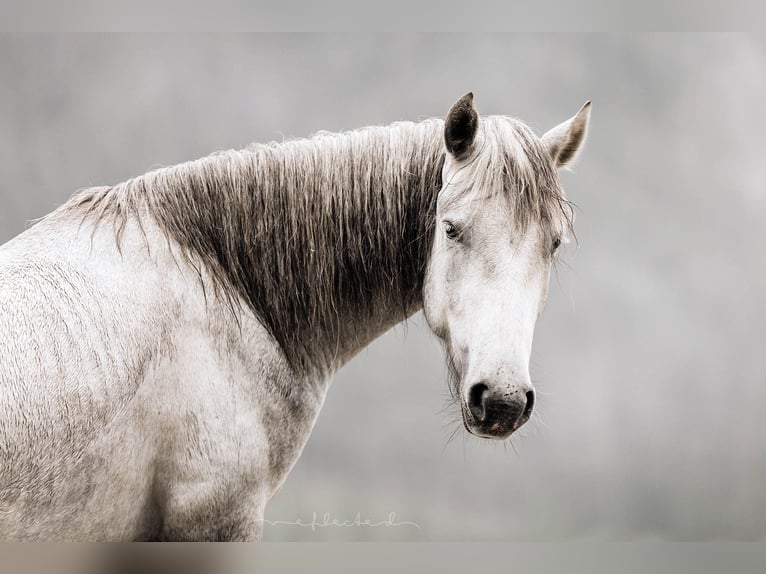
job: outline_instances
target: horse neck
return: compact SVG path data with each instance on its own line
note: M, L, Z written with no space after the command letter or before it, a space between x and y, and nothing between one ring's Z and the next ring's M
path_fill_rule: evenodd
M308 140L258 146L240 152L225 152L124 183L123 198L142 192L149 213L195 264L205 264L220 293L232 303L232 308L254 313L283 350L288 362L298 371L335 371L375 338L422 307L422 284L431 243L436 197L441 186L441 170L444 158L441 120L430 120L416 124L403 123L339 134L323 134Z

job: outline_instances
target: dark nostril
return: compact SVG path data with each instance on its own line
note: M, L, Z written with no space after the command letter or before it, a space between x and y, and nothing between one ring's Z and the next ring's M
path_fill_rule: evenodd
M535 399L534 391L529 390L526 394L526 405L524 411L522 415L522 419L527 419L531 416L534 406Z
M487 385L483 383L476 383L469 390L468 405L471 413L477 421L481 422L486 418L485 405L485 395L489 390Z

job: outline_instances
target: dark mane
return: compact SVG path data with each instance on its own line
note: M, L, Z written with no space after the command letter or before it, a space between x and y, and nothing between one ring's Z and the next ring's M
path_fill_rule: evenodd
M422 286L433 235L437 195L442 185L442 166L444 161L443 122L435 118L418 123L401 122L385 127L374 127L338 134L321 133L309 139L252 146L245 150L220 152L199 160L151 172L113 187L88 190L73 198L65 208L82 210L101 219L111 215L119 236L128 216L148 213L194 265L204 265L219 292L237 309L243 304L251 309L278 343L295 369L307 369L331 362L344 326L354 320L358 325L383 310L400 313L403 320L422 306ZM504 188L510 186L515 219L524 224L531 218L550 222L561 209L562 198L551 162L544 156L536 137L499 117L488 126L485 118L485 132L497 140L499 133L515 138L476 163L483 177L499 177ZM520 153L529 157L526 164L518 158Z
M373 127L340 134L319 133L314 138L252 146L246 150L221 152L202 159L153 172L108 189L75 197L76 204L98 215L136 213L145 208L163 230L192 259L205 265L220 292L237 306L241 302L251 308L283 350L294 368L306 368L326 360L316 352L332 353L344 321L363 321L379 308L397 308L403 319L419 308L444 155L440 119L417 123L401 123L386 127Z

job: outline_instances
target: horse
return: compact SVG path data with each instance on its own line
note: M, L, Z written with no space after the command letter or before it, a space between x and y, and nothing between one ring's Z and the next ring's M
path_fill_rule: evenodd
M522 122L507 116L479 116L470 92L450 107L447 116L257 145L151 171L117 185L84 189L0 248L0 538L18 540L259 540L265 507L301 454L335 372L378 336L422 309L430 329L444 345L452 393L468 433L502 441L530 419L536 398L528 370L534 325L543 308L556 249L572 234L573 213L557 174L574 160L586 136L591 104L540 137Z

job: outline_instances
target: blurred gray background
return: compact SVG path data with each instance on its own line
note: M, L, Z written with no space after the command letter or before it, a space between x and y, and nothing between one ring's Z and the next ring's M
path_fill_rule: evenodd
M461 432L447 443L458 418L448 407L443 356L420 315L376 341L337 376L304 454L266 511L271 522L340 520L407 521L418 525L312 527L267 523L264 540L554 540L581 539L764 540L766 533L766 270L763 262L766 203L766 40L746 35L516 35L512 36L372 35L225 35L191 36L0 36L0 242L6 241L85 186L117 183L145 171L251 143L444 114L461 94L473 90L480 114L507 113L528 122L539 134L575 113L586 99L594 100L589 140L575 173L561 174L570 198L578 205L576 228L580 244L566 249L552 282L548 306L537 327L532 372L539 394L533 422L510 444L484 442Z

